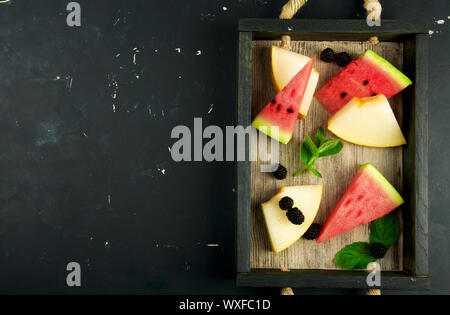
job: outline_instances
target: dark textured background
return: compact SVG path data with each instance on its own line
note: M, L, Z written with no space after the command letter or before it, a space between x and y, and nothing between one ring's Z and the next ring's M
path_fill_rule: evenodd
M236 124L237 19L247 17L276 18L284 1L265 0L211 1L79 0L82 7L82 28L69 28L66 24L66 0L11 0L9 4L0 4L0 187L0 293L117 293L190 294L277 293L274 289L236 288L234 280L235 163L174 163L167 148L172 144L170 133L173 127L180 124L192 126L194 117L202 117L204 125L213 124L223 126ZM397 0L384 2L383 18L423 18L435 32L430 39L430 182L430 260L432 293L450 293L449 248L450 224L449 201L449 164L450 100L449 91L450 1ZM361 0L310 0L296 17L321 18L365 18ZM82 288L68 288L65 283L66 263L76 261L82 265ZM349 293L341 290L297 290L296 293ZM434 22L443 18L446 23L440 26ZM207 247L212 242L219 247ZM117 99L111 98L116 89Z

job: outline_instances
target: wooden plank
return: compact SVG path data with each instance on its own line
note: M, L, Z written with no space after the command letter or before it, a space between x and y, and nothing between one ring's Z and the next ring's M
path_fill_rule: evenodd
M429 36L421 34L416 35L416 58L415 62L416 68L416 80L415 115L416 133L415 142L416 148L415 153L416 175L415 173L416 197L415 209L416 213L415 219L416 233L415 248L416 250L415 275L428 275L428 138L428 44Z
M360 165L369 162L373 163L398 190L402 192L402 148L370 148L356 145L345 142L343 151L338 155L321 159L316 162L317 169L324 175L323 181L308 172L297 177L289 176L284 181L276 181L271 174L260 172L261 161L251 163L251 246L250 263L252 268L327 269L337 269L333 262L334 255L346 245L356 241L368 241L369 233L369 226L365 225L343 234L319 245L312 241L301 240L281 253L275 254L271 250L259 203L269 200L283 185L324 184L323 198L316 222L323 223L350 181L356 173ZM347 51L354 57L370 48L385 57L401 70L403 59L403 44L394 42L385 42L372 46L364 42L322 41L293 41L291 50L310 56L318 54L326 47L332 47L336 52ZM326 128L329 114L315 98L306 119L298 122L293 138L289 144L280 146L280 162L286 166L290 176L300 168L300 158L299 149L305 134L313 135L319 126ZM253 73L252 118L275 96L271 83L268 49L271 45L280 45L279 41L259 41L253 41ZM402 237L399 243L390 250L384 259L380 260L382 270L403 270ZM340 70L338 66L317 60L315 68L320 72L319 88ZM402 124L402 96L398 95L390 99L391 105L400 124ZM335 138L330 132L326 131L326 137Z
M282 33L294 33L298 32L307 33L320 33L322 38L328 34L350 33L355 40L358 34L375 34L379 36L398 34L396 35L419 34L428 34L428 29L425 21L416 19L402 20L396 20L382 19L380 26L369 27L365 19L258 19L253 18L249 19L241 19L239 22L239 31ZM339 38L332 38L336 40Z
M261 287L281 287L304 288L336 288L359 289L365 289L369 288L366 281L367 274L363 272L329 271L318 270L313 271L289 272L277 272L266 270L260 272L242 273L238 273L236 281L238 286ZM400 272L385 272L381 274L381 289L409 290L429 290L430 286L430 282L429 278L423 277L413 277L407 276Z
M250 271L250 215L249 211L250 205L250 163L249 160L237 163L237 184L236 189L237 199L236 230L236 248L237 272L246 272ZM241 32L239 35L239 57L238 80L238 99L237 124L245 127L251 125L251 102L252 80L252 36L251 32ZM248 157L248 146L246 152Z
M415 89L409 90L404 95L405 103L410 104L410 110L405 113L405 124L408 131L407 140L410 144L404 150L404 175L405 198L409 210L404 212L404 224L405 242L404 253L405 259L404 266L407 271L415 275L428 275L428 35L418 35L414 38L405 42L405 70L408 75L415 78Z

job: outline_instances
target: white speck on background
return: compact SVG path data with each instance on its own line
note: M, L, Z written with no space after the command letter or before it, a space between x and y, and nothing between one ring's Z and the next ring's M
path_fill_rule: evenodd
M431 37L434 33L434 31L433 30L429 30L429 32L428 32Z
M161 110L162 117L165 117L165 113L164 110Z
M178 79L181 79L182 78L181 74L179 77L178 75Z
M168 147L168 151L171 152L171 147Z
M288 31L292 31L293 29L293 28L289 26L288 28L287 26Z
M158 51L158 49L155 49L154 52L157 53Z
M218 247L221 245L217 244L207 244L208 247Z
M107 200L109 206L111 203L111 195L109 194L107 196Z
M114 114L116 112L116 108L115 104L112 104L112 109Z
M197 50L196 56L197 55L198 56L202 54L202 51L201 50Z
M116 18L118 19L114 22L113 26L116 26L117 24L120 20L120 18Z
M111 246L110 245L109 241L106 241L104 246L106 250L107 249Z
M133 64L136 65L136 54L133 54Z
M70 92L71 90L73 81L73 77L70 77L69 90Z
M175 52L176 51L179 53L181 53L181 48L175 48Z
M88 138L88 135L84 132L83 131L83 136L86 138Z
M232 188L232 191L233 193L237 191L236 190L235 188Z
M157 170L163 174L164 176L166 172L166 171L167 170L158 168Z
M225 6L222 7L223 11L227 11L229 9Z
M52 80L56 81L61 79L61 77L59 76L57 76Z
M117 59L120 55L120 53L117 53L115 56Z
M439 24L444 24L445 22L445 20L441 19L439 20L437 20L436 23Z
M211 104L211 106L208 112L209 115L213 110L214 104Z
M140 76L138 75L135 76L137 77L135 78L140 79Z

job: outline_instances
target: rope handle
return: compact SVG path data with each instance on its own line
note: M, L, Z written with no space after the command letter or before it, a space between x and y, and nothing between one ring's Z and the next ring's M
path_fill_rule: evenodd
M279 16L280 19L292 19L295 14L305 5L308 0L289 0L282 8L281 12ZM382 8L379 0L364 0L364 7L367 11L367 15L371 17L374 20L378 20L381 15ZM290 35L283 35L281 39L281 47L290 50L291 48L290 43L291 39ZM375 36L371 36L367 42L370 44L377 44L379 39Z

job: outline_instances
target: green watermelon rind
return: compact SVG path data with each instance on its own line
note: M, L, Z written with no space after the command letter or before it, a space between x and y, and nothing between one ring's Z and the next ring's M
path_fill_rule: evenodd
M404 203L404 201L400 194L398 192L392 185L371 163L368 163L361 166L360 169L369 172L371 176L371 178L375 180L386 194L393 203L395 203L395 207L397 207L402 204Z
M374 63L378 67L380 68L386 73L394 80L403 88L405 88L413 83L409 78L389 62L385 59L373 51L369 49L367 49L364 54L362 54L361 58L368 58L369 61Z
M292 133L284 132L277 126L271 123L267 120L265 120L260 117L256 117L254 121L252 122L252 126L254 127L261 132L278 141L284 144L286 144L290 141L292 137ZM276 134L272 133L272 127L277 127L278 129L278 134Z

